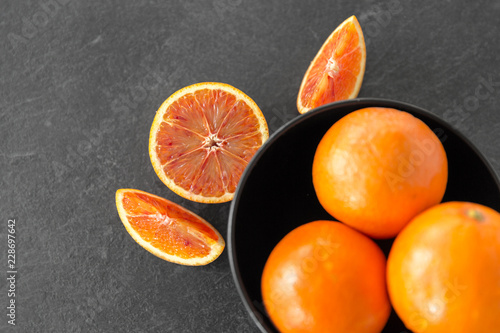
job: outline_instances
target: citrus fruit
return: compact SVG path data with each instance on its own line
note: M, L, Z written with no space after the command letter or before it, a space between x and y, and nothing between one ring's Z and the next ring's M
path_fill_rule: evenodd
M297 101L297 105L299 113L305 113L311 109L327 103L348 99L355 98L358 94L361 87L365 70L366 56L366 48L362 30L355 16L351 16L335 29L326 40L309 66L303 78L299 91Z
M216 259L222 252L225 246L225 242L217 230L206 221L192 212L168 200L143 191L132 189L119 189L116 193L116 204L119 215L127 231L138 244L153 254L165 260L179 264L196 266L208 264Z
M280 332L337 332L359 333L381 332L388 319L391 309L387 293L385 277L386 259L380 248L368 237L341 223L330 221L315 221L300 226L289 233L280 241L272 251L264 267L261 283L263 302L268 314Z
M238 89L223 83L208 82L195 84L179 90L166 99L157 112L150 132L149 153L152 164L157 175L171 190L183 197L194 201L206 203L216 203L229 201L233 198L236 187L244 169L254 154L268 137L268 128L264 116L254 101Z
M387 265L387 276L389 295L395 310L406 326L415 333L454 332L500 332L500 214L494 210L479 204L466 202L446 202L426 210L413 219L396 238L390 251Z
M417 214L442 200L446 188L448 171L446 153L439 139L425 123L406 112L387 108L365 108L353 112L340 119L328 130L320 142L314 156L312 172L314 188L321 205L335 218L374 238L392 238Z

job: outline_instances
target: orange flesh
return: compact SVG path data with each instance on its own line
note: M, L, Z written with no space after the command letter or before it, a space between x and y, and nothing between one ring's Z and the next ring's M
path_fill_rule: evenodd
M198 195L218 197L224 195L227 191L233 193L244 169L251 158L262 144L262 136L259 130L259 122L249 105L223 90L202 89L183 96L169 106L164 115L162 124L158 132L156 152L166 176L172 179L174 183L188 191Z
M328 103L348 98L354 89L361 69L360 64L362 57L362 51L359 46L359 36L357 31L353 24L346 24L337 34L333 35L331 39L327 44L309 72L308 79L305 84L300 97L304 107L313 108Z
M167 201L140 193L125 192L123 198L123 207L127 213L127 218L131 226L144 240L165 253L185 259L196 257L203 257L209 254L211 249L206 240L208 239L217 242L218 236L213 230L203 223L199 221L197 217L182 208Z

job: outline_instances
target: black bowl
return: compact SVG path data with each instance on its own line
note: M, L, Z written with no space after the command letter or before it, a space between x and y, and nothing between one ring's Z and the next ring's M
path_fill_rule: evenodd
M415 106L399 102L380 99L355 99L329 104L318 108L296 118L281 128L261 147L247 167L241 179L236 193L231 205L228 230L228 246L231 269L238 291L250 315L262 332L277 332L263 306L260 288L262 271L269 254L278 242L290 231L302 224L321 219L334 219L322 207L317 199L312 182L312 162L317 145L326 131L337 121L350 112L367 107L387 107L406 111L425 122L439 137L447 153L449 168L448 184L443 201L468 201L482 204L500 211L500 184L494 171L478 150L462 135L445 122L429 112ZM407 329L393 311L383 332L401 332ZM376 241L387 256L393 239Z

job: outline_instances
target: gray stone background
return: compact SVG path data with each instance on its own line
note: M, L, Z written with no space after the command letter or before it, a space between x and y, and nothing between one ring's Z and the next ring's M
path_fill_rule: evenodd
M360 97L377 97L401 100L427 109L453 124L477 146L498 173L500 169L500 1L440 1L346 1L209 0L205 1L107 0L41 0L33 1L1 0L0 5L0 196L0 267L7 276L8 219L16 219L16 326L8 324L9 281L0 278L0 332L257 332L245 310L233 284L226 251L212 264L202 267L186 267L162 261L139 247L126 232L115 209L115 189L127 187L144 190L171 199L209 220L226 238L229 203L216 205L199 204L182 199L163 185L154 172L148 157L148 134L157 108L172 92L192 83L215 80L236 86L254 99L265 114L271 133L298 115L294 102L304 72L326 37L347 17L356 14L364 31L367 44L367 66Z

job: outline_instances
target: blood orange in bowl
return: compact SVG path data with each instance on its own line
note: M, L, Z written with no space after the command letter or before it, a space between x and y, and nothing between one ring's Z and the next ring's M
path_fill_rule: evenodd
M166 99L157 112L150 131L149 154L155 172L165 185L180 196L193 201L205 203L218 203L230 201L233 197L239 180L244 169L255 153L267 139L269 135L266 121L260 109L252 99L241 91L227 84L214 82L205 82L192 85L179 90Z
M466 201L479 203L500 211L500 183L496 174L481 152L465 137L451 126L434 114L421 108L407 103L383 99L356 98L324 105L299 116L284 126L270 137L262 146L244 171L232 202L228 224L228 252L232 273L240 296L250 316L262 333L279 333L278 329L273 323L265 306L261 290L262 276L266 262L272 251L283 238L294 229L312 221L323 220L332 220L332 216L321 206L314 189L312 175L312 168L315 151L322 138L331 126L345 116L357 110L370 107L392 108L406 112L424 122L442 143L448 159L448 181L442 201ZM409 331L393 310L382 332L394 333ZM373 240L387 257L394 238Z

